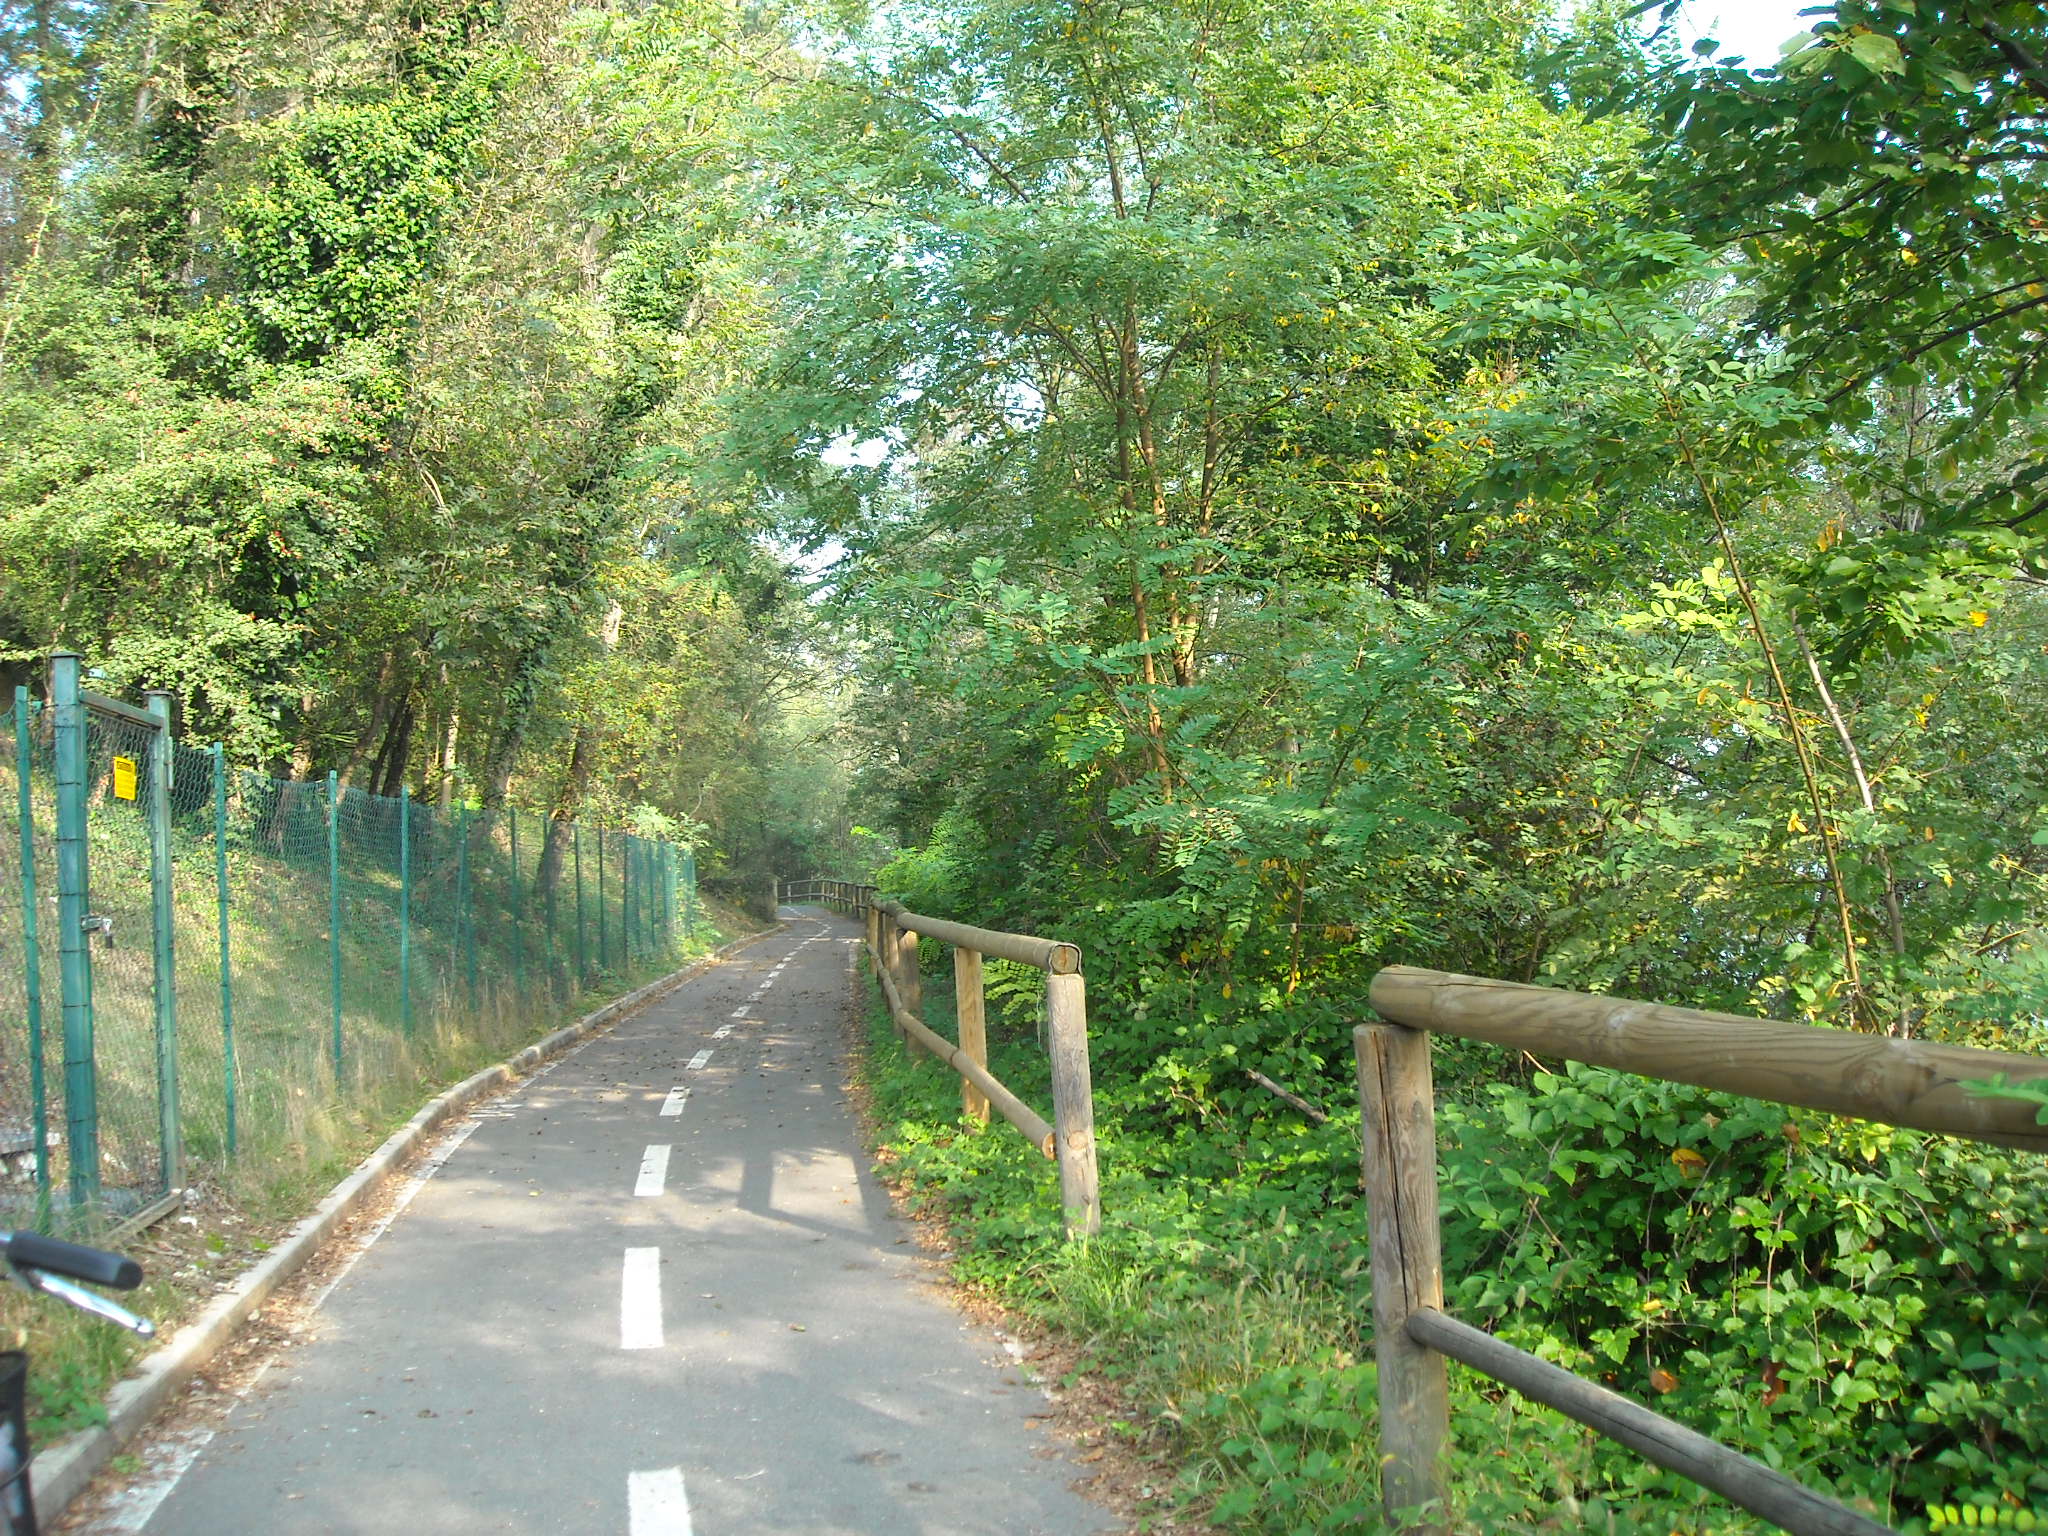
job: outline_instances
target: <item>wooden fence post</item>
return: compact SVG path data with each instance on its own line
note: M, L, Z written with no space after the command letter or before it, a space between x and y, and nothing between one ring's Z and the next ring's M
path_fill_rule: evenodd
M959 1047L977 1065L986 1070L988 1063L985 1028L984 977L983 957L979 951L963 947L954 947L954 973ZM962 1113L985 1123L989 1120L989 1100L972 1081L962 1077Z
M1055 1109L1056 1145L1067 1234L1070 1238L1093 1235L1100 1231L1101 1215L1086 1018L1085 983L1080 973L1047 974L1046 991L1050 1063Z
M896 985L899 972L899 960L897 938L893 919L888 913L877 910L875 914L874 955L878 971L886 975L892 985ZM892 1013L890 1021L893 1032L901 1039L903 1032ZM896 986L900 997L900 985Z
M922 994L918 935L909 928L891 924L895 929L894 945L897 964L895 976L899 995L907 1012L922 1021ZM899 1029L898 1033L903 1036L906 1050L912 1047L907 1033Z
M1417 1310L1441 1311L1442 1295L1436 1150L1428 1032L1379 1023L1356 1027L1354 1037L1362 1118L1362 1168L1369 1211L1370 1254L1379 1391L1383 1506L1391 1522L1409 1536L1441 1536L1443 1489L1440 1466L1449 1415L1444 1355L1411 1339L1405 1325Z

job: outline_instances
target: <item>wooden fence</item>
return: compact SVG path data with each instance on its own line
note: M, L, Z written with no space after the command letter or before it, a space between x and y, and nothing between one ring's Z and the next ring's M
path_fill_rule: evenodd
M776 888L776 904L819 904L832 907L849 915L863 915L877 888L870 885L822 878L779 881Z
M1384 1504L1397 1528L1413 1533L1441 1533L1441 1452L1447 1429L1446 1357L1452 1358L1617 1440L1798 1536L1882 1536L1889 1528L1750 1458L1443 1313L1430 1031L1439 1032L1786 1104L2037 1151L2048 1151L2048 1128L2036 1123L2033 1103L1970 1094L1961 1085L2004 1075L2009 1082L2048 1077L2048 1061L2001 1052L1950 1047L1594 996L1406 967L1380 970L1371 987L1371 1005L1386 1022L1355 1029L1380 1397Z
M962 1078L963 1112L986 1123L992 1108L1058 1165L1066 1232L1071 1239L1100 1231L1101 1215L1084 982L1079 948L1063 942L987 929L913 913L895 901L877 900L875 887L815 878L783 882L778 892L785 903L821 902L865 917L867 947L897 1034L952 1067ZM1043 969L1054 1113L1051 1124L990 1073L987 1060L983 959L990 955ZM932 937L952 946L958 1044L946 1040L923 1022L919 936Z

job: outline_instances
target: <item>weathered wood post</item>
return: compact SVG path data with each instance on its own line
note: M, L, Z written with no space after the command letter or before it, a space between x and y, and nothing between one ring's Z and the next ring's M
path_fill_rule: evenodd
M899 994L906 1012L922 1021L922 993L918 934L907 927L896 925L895 950L897 961L895 977ZM898 1033L903 1036L906 1050L911 1049L911 1042L907 1034L899 1028Z
M1048 971L1046 986L1049 1053L1055 1109L1056 1146L1067 1235L1071 1238L1094 1235L1100 1231L1101 1215L1086 1018L1085 982L1077 970L1068 972Z
M954 974L959 1047L977 1066L987 1069L988 1061L985 1028L984 972L982 953L963 946L954 947ZM970 1079L962 1077L962 1113L985 1123L989 1120L989 1100Z
M899 958L894 920L889 913L876 909L872 915L874 920L873 953L878 972L886 976L892 985L897 984ZM890 1021L892 1030L900 1039L902 1032L892 1013ZM896 986L900 997L900 985Z
M1408 1536L1441 1536L1443 1487L1439 1465L1449 1417L1444 1356L1409 1337L1407 1319L1418 1310L1442 1311L1442 1290L1436 1152L1428 1032L1377 1023L1353 1030L1362 1120L1362 1169L1368 1205L1375 1342L1379 1388L1383 1506L1390 1520Z

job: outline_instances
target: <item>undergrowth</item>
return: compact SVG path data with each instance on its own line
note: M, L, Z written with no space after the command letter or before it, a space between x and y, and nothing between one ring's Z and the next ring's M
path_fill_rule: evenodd
M1494 1080L1496 1061L1439 1042L1439 1117L1449 1310L1672 1416L1912 1534L1945 1505L2019 1520L2048 1508L2048 1164L2038 1157L1816 1115L1586 1067ZM895 1043L878 1007L870 1019L869 1081L892 1171L952 1221L958 1274L1071 1340L1150 1408L1181 1469L1171 1497L1229 1530L1273 1534L1381 1531L1365 1211L1358 1191L1356 1107L1318 1126L1286 1106L1230 1125L1163 1116L1156 1092L1096 1078L1104 1231L1086 1244L1062 1240L1054 1167L999 1122L984 1130L962 1120L953 1075ZM1460 1531L1734 1536L1770 1528L1555 1414L1454 1365L1450 1525ZM1044 1059L1028 1027L992 1043L992 1069L1030 1103L1049 1103Z

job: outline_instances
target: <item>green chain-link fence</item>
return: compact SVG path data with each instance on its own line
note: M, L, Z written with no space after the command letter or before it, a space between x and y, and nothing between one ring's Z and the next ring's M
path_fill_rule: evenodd
M690 851L668 843L518 812L432 807L324 782L287 781L228 767L221 752L177 744L147 712L77 691L68 719L61 685L46 708L19 689L0 713L0 801L17 819L0 852L0 1225L120 1226L168 1207L185 1181L300 1163L335 1141L335 1124L403 1104L444 1067L531 1035L584 991L611 990L672 967L696 929L696 878Z

